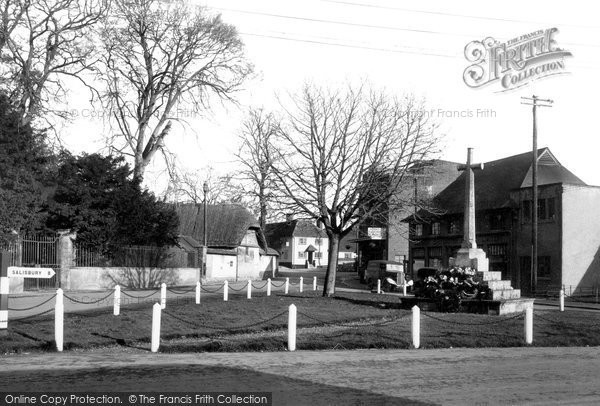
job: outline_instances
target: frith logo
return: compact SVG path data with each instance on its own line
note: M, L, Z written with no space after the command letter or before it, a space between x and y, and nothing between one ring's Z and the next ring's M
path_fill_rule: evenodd
M500 82L501 88L498 92L513 90L526 85L535 80L553 75L566 74L564 58L572 56L571 52L562 49L557 46L554 35L558 32L558 28L549 28L520 36L503 43L489 37L481 41L473 41L466 45L464 52L467 60L472 64L465 69L463 76L464 81L469 87L478 88L496 82Z

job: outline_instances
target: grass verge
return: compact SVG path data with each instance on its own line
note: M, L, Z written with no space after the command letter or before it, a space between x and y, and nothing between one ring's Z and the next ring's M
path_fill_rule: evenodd
M161 352L239 351L272 351L285 350L287 339L287 311L290 304L296 304L298 311L297 349L411 348L411 312L398 308L398 298L394 296L357 293L339 293L333 298L321 297L316 291L286 295L260 296L248 300L241 296L231 296L227 303L216 297L204 297L201 305L195 305L192 298L169 303L162 314ZM84 312L65 314L64 331L65 350L86 349L119 346L132 349L148 350L151 327L151 304L123 306L120 317L112 316L112 307L103 307ZM500 347L525 345L523 337L523 316L494 316L467 314L421 313L421 348L473 347ZM547 310L534 312L534 346L600 346L600 312ZM50 314L19 321L9 321L9 329L0 336L0 352L54 351L54 316Z

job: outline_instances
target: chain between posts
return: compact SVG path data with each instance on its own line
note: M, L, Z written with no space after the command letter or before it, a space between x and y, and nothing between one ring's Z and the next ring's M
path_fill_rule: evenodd
M81 301L68 296L69 295L63 294L63 297L69 300L74 303L83 304L96 304L101 302L105 300L109 297L113 295L114 292L113 291L109 291L111 292L107 295L97 300L93 301L85 302L87 301Z
M256 289L261 289L267 286L268 282L266 280L263 285L259 287L257 285L256 287L254 283L251 284L251 286Z
M143 299L148 298L160 292L158 291L160 290L156 290L150 294L149 294L145 296L137 296L126 293L128 292L123 290L120 292L125 296L136 299Z
M20 322L23 323L27 321L36 317L42 316L52 312L56 309L52 308L50 309L45 311L37 314L23 317L15 319L9 319L10 323L16 323Z
M456 321L445 320L445 319L433 316L427 312L421 311L421 314L431 319L444 323L448 324L461 325L468 325L473 326L490 325L499 324L513 320L523 317L523 314L519 314L506 318L489 322L477 323L456 322Z
M285 285L285 281L283 282L279 285L275 284L276 283L272 281L272 286L277 288L282 287Z
M167 288L167 292L168 291L175 294L185 294L195 292L195 287L190 289L181 291L175 290L176 289Z
M170 317L196 328L204 328L213 330L217 330L228 331L245 329L267 323L287 314L287 311L282 312L268 319L262 320L258 322L245 325L241 325L228 327L224 327L212 325L202 324L189 320L173 314L164 310L162 310L163 313Z
M376 326L380 326L397 322L403 319L411 316L411 314L407 314L390 320L384 320L380 322L374 323L365 323L361 320L348 321L342 322L331 322L319 319L313 316L307 314L303 312L298 311L298 314L303 316L309 319L320 323L325 325L334 326L359 327L359 325L353 326L349 325L351 324L360 323L364 323L361 325Z
M26 308L14 309L16 308L8 308L9 311L25 311L34 309L42 306L47 303L56 298L56 294L55 294L50 297L50 298L43 302L39 304Z
M229 286L229 289L235 292L239 292L247 289L247 285L246 285L242 286L242 287L238 289L234 288L231 286Z
M221 286L215 290L211 290L204 288L201 284L201 289L203 292L210 293L216 293L222 290L223 286Z

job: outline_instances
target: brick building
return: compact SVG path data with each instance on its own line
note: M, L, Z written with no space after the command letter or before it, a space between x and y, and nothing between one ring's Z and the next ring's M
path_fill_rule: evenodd
M600 283L600 187L589 186L563 166L547 148L538 150L538 291L567 286L571 288L594 287ZM504 279L511 279L514 287L526 292L531 290L531 220L532 207L531 194L532 174L531 153L529 152L486 163L483 171L475 171L475 198L477 243L487 254L490 264L490 271L501 271ZM406 219L410 224L411 237L409 262L414 270L424 266L447 267L461 245L464 207L464 174L462 174L432 198L435 213L423 211Z

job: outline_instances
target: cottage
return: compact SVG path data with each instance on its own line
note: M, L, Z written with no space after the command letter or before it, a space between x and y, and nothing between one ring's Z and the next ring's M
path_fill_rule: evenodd
M208 205L206 217L207 255L206 271L202 276L202 280L220 280L265 279L274 275L277 269L277 252L273 249L269 248L263 233L255 217L244 206L229 204ZM178 244L189 252L196 253L200 250L204 241L204 205L184 204L176 207L180 222Z
M267 224L265 228L265 235L269 245L278 251L280 255L279 262L282 266L293 268L310 268L314 267L327 266L328 256L328 239L326 233L314 224L308 221L295 219L288 217L288 221Z

